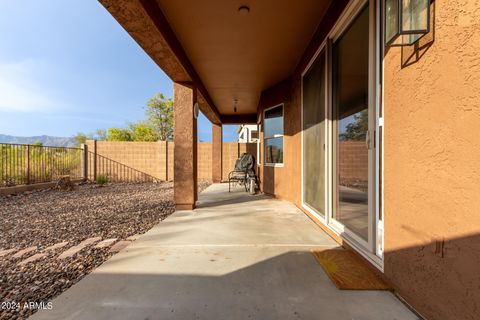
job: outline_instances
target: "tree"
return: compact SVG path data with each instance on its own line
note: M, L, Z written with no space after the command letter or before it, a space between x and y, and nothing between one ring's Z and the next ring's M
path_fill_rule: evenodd
M341 140L364 140L366 136L368 129L368 115L367 110L364 110L359 113L354 115L353 118L354 121L346 125L346 132L341 134Z
M75 146L80 146L81 144L85 144L87 139L88 139L87 135L83 133L79 132L80 133L76 133L78 134L74 136L75 142Z
M147 118L147 122L153 129L158 137L159 140L165 141L173 139L173 102L171 98L167 98L161 93L157 93L148 101L146 106L145 111Z
M131 133L132 139L134 141L143 141L152 142L160 140L158 136L156 131L149 123L139 121L141 122L133 123L129 124L129 129Z
M75 138L78 144L85 143L86 139L91 139L113 141L167 141L173 139L173 102L171 98L166 98L162 93L157 93L149 100L144 108L145 112L146 120L128 124L127 128L118 128L112 127L107 130L103 129L98 129L95 134L88 135L81 133L77 134Z
M97 129L95 134L94 136L96 140L105 141L106 141L108 136L107 135L107 130L105 129Z
M131 133L129 129L117 128L109 128L108 130L107 141L132 141L132 137Z

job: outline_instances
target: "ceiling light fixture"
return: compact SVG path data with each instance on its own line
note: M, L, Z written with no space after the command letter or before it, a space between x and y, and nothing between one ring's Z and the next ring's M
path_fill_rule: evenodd
M250 8L248 6L244 5L243 5L239 7L238 12L243 15L245 15L249 13L250 12Z

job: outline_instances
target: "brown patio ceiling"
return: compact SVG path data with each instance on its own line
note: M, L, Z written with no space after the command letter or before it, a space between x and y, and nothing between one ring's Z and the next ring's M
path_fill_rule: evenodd
M221 116L223 121L232 121L234 99L238 99L237 114L255 114L261 92L288 77L293 71L332 0L248 0L244 1L218 0L99 0L107 9L165 72L173 81L192 81L196 83L202 96L200 103L201 109L213 123ZM243 5L249 6L249 14L241 14L238 9Z
M238 99L237 109L239 114L256 112L261 91L281 81L291 74L328 7L330 0L252 0L248 1L212 0L208 1L188 0L156 0L187 55L203 82L217 108L221 114L234 114L233 100ZM238 10L243 4L250 8L249 14L241 14Z

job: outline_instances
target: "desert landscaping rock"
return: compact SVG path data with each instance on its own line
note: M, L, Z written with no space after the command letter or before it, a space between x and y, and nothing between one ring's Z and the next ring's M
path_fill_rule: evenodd
M95 247L103 242L114 238L121 240L133 236L142 234L174 212L173 191L173 183L168 182L160 183L129 183L108 184L101 188L96 188L94 184L87 183L76 187L74 191L66 192L55 190L43 190L11 196L0 196L0 248L6 248L0 251L4 255L0 260L0 302L16 301L31 301L36 302L49 301L80 280L114 254L108 250L113 243L102 248ZM95 244L90 244L69 258L61 259L56 258L71 247L75 247L86 239L95 237L105 239ZM38 254L46 254L39 259L19 265L19 262L34 256L32 251L21 260L13 258L14 253L33 246L38 247ZM0 319L24 319L36 311L32 309L8 312L0 309ZM199 183L199 189L203 191L210 183Z
M26 248L19 251L11 257L16 258L20 258L29 253L33 252L33 251L37 250L37 246L33 246Z
M114 243L116 240L117 242L117 238L112 238L110 239L106 239L102 241L97 244L96 244L94 248L104 248L108 247Z
M18 250L16 249L6 249L4 250L0 250L0 257L6 256Z
M39 254L35 254L24 260L18 263L18 265L23 265L43 258L47 256L47 254L45 253L37 253Z
M71 257L82 250L88 246L97 242L101 240L101 237L93 237L82 241L81 243L68 249L58 256L58 259L63 259Z
M44 249L45 251L56 250L62 248L67 245L68 245L69 242L67 241L63 242L61 242L48 247Z

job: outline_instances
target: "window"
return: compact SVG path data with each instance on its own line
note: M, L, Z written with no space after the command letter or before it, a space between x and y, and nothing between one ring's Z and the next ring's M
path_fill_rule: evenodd
M283 104L275 107L265 110L264 115L264 134L265 156L265 164L268 165L283 164Z
M303 200L305 204L317 214L325 219L326 203L326 146L327 142L326 135L327 121L326 116L327 96L326 87L326 73L327 69L326 64L326 54L323 49L303 77L303 152Z

